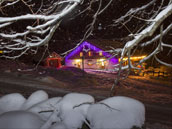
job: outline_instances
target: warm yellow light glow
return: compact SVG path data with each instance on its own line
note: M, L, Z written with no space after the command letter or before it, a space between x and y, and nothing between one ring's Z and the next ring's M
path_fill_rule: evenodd
M146 55L142 56L138 56L130 57L130 60L137 61L135 60L140 60L146 57ZM123 58L123 62L124 61L128 60L128 57L124 57L126 58ZM122 59L119 59L119 63L121 60Z
M89 62L88 65L90 66L94 65L93 64Z
M0 54L4 53L2 52L4 51L0 50Z
M99 59L100 63L101 62L105 61L105 59Z
M81 61L81 59L76 59L75 61L76 63L80 63Z
M80 52L80 57L84 56L83 55L83 52Z
M88 55L91 56L91 51L90 52L89 50Z
M102 51L99 51L99 56L102 56Z
M106 59L99 59L97 60L98 64L100 64L101 66L105 66L106 61L104 60Z

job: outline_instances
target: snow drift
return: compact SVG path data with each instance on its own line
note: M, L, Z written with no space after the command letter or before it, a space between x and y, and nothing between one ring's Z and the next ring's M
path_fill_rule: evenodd
M129 129L133 127L134 126L140 127L144 124L145 118L145 109L144 105L140 102L134 99L126 97L121 96L117 96L115 97L111 97L90 106L88 110L87 119L89 120L91 128L94 129L100 128L103 129L125 129Z
M84 121L91 129L95 129L99 128L104 129L117 129L122 128L129 129L135 126L140 127L144 124L145 118L145 109L144 105L140 102L134 99L127 97L119 96L108 98L99 102L95 103L94 99L91 95L78 93L71 93L67 94L63 97L59 97L49 98L47 93L43 91L37 91L32 94L27 100L21 95L16 93L12 94L6 95L0 98L0 128L13 129L33 128L48 129L75 129L82 128ZM15 106L13 105L14 103L19 105Z

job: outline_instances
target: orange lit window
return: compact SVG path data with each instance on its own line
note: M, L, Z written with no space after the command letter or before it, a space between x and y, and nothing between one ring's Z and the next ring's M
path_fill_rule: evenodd
M80 52L80 57L84 56L83 55L83 52Z
M91 54L91 51L89 51L88 54L89 56L93 56Z
M102 51L99 51L99 56L102 56Z

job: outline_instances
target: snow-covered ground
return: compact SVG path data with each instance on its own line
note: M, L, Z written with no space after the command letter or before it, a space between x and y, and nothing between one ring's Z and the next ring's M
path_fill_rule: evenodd
M53 69L38 69L35 73L35 71L29 73L17 72L12 69L8 70L8 67L6 68L1 67L0 82L0 96L6 95L10 93L18 93L23 94L24 98L18 94L14 94L23 101L18 106L13 109L20 107L26 98L28 100L29 96L34 92L38 90L42 90L42 89L48 93L48 99L54 97L56 98L61 97L71 92L85 93L90 95L94 97L96 101L100 101L105 99L109 96L109 91L114 81L116 75L112 73L104 73L98 72L88 76L87 72L83 77L83 72L78 69L69 69L67 68L60 71L57 71ZM165 129L165 127L172 127L171 119L172 113L172 101L171 86L167 83L163 81L157 80L149 79L151 78L132 76L128 76L130 77L121 82L116 95L119 96L127 96L136 99L140 101L145 104L146 110L146 125L151 129L154 127L160 127L161 129ZM34 113L40 112L40 108L31 108ZM46 117L51 112L42 113L42 116ZM2 106L2 110L7 109ZM46 93L43 97L46 99ZM63 78L59 78L60 74ZM46 103L47 99L43 101ZM7 108L10 112L11 109ZM52 104L54 101L52 98Z

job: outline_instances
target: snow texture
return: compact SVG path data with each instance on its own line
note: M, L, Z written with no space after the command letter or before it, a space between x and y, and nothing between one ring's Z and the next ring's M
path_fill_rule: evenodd
M0 114L1 114L5 112L11 111L18 110L20 109L26 100L21 94L17 93L11 93L13 94L9 94L4 96L0 98Z
M31 94L30 96L23 105L22 108L23 110L27 110L28 109L34 105L43 101L47 100L48 98L48 94L44 91L40 90L38 91L37 91Z
M75 93L71 93L67 94L63 97L56 97L49 99L47 93L43 91L37 91L32 94L27 100L21 95L17 93L13 94L6 95L0 98L0 112L1 110L0 119L0 128L11 129L37 128L46 129L75 129L82 128L84 121L92 129L117 129L122 128L129 129L135 126L140 127L144 124L145 118L145 109L144 105L140 102L134 99L127 97L119 96L108 98L97 103L96 104L93 97L87 94ZM86 120L86 118L90 122L90 126ZM13 111L17 109L19 111Z
M94 98L92 96L85 94L75 93L71 93L66 95L65 95L61 101L59 103L60 107L59 112L60 110L60 117L65 125L68 129L74 129L81 128L83 123L84 122L86 117L87 111L90 105L91 104L95 102Z
M64 123L60 122L57 122L57 123L50 127L50 129L67 129L67 128Z
M43 122L40 117L33 113L28 112L24 111L9 111L11 112L7 112L0 115L0 128L5 129L36 129L40 128L43 123Z
M50 116L52 112L46 112L47 111L51 111L52 110L53 111L55 109L55 105L63 98L61 97L53 97L55 98L51 98L40 103L33 105L30 109L29 107L28 111L36 113L44 120L47 120Z
M91 128L94 129L99 129L97 128L106 129L128 129L132 128L134 126L140 127L144 124L145 118L145 109L144 105L140 102L134 99L126 97L118 96L116 97L112 97L99 102L99 103L91 105L88 110L87 119L89 120Z

